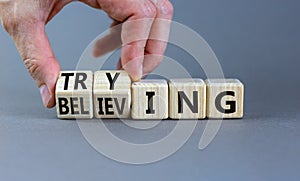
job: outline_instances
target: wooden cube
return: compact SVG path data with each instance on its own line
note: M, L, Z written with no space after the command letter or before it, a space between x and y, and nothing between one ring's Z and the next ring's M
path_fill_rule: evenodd
M131 115L133 119L164 119L168 118L168 86L167 81L163 80L143 80L139 82L134 82L132 85L132 106Z
M57 114L58 118L63 119L89 119L93 117L93 104L92 100L93 94L92 95L93 77L93 73L90 71L61 71L56 85L56 102Z
M243 116L243 109L244 91L244 87L242 83L238 80L236 79L209 79L205 81L207 86L207 117L210 118L222 119L223 118L242 118Z
M199 79L171 79L169 82L169 117L173 119L204 119L206 116L206 85L203 80Z
M130 118L131 90L131 80L128 74L124 71L97 71L94 75L94 85L93 89L94 97L94 112L95 118Z

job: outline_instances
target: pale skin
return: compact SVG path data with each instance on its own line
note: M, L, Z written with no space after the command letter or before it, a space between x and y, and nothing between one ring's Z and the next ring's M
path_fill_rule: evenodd
M60 67L52 49L45 31L46 24L61 11L64 6L75 0L0 0L0 17L3 26L12 38L28 71L35 81L40 89L41 96L45 107L50 108L55 107L55 84L60 71ZM101 9L107 13L113 20L112 26L122 23L130 22L136 20L149 19L140 23L128 23L128 25L122 26L120 40L123 44L122 48L121 57L117 67L119 69L125 69L129 74L133 81L138 81L157 67L161 61L167 45L165 41L160 41L146 38L159 36L160 40L168 38L170 26L167 24L156 23L156 19L172 20L173 6L168 0L80 0L80 1L94 8ZM100 56L110 49L102 46L108 43L104 41L97 43L94 52L94 56ZM138 41L131 41L131 34L145 38ZM154 59L148 55L155 55ZM108 36L107 40L111 40Z

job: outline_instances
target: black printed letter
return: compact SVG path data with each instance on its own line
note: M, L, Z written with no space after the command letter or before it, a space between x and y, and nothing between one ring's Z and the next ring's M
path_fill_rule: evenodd
M77 90L78 90L78 85L81 84L82 88L83 89L87 89L86 84L85 86L84 80L85 82L87 78L87 74L85 73L76 73L75 84L74 89ZM80 80L80 76L82 77Z
M186 95L183 91L178 91L178 113L183 113L183 99L187 104L187 105L191 110L194 113L198 113L198 91L193 91L193 105L190 101Z
M74 73L62 73L61 76L64 77L65 77L65 79L64 90L68 90L69 77L72 76L74 76Z
M153 108L153 97L155 96L155 92L146 92L146 96L148 97L148 109L146 110L146 114L155 114L155 110Z
M120 74L121 73L116 73L113 79L110 73L106 73L108 79L110 83L110 90L114 90L114 85L116 81Z
M221 104L221 100L223 97L228 95L229 96L233 96L233 97L235 96L235 92L231 91L223 91L225 92L221 92L216 98L215 103L216 108L219 112L227 114L231 114L235 112L236 112L236 101L226 101L226 105L230 105L230 107L231 108L227 109L222 108Z
M67 115L69 113L69 109L67 105L68 105L68 99L66 98L58 98L59 109L59 113L62 115Z

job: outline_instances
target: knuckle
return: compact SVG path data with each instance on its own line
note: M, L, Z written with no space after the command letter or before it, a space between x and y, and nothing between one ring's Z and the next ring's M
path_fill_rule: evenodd
M169 1L168 0L166 4L167 14L172 16L174 13L174 9L173 4Z
M1 19L3 28L11 35L15 35L21 32L24 32L28 30L28 29L32 29L40 20L36 17L29 13L28 13L21 11L16 11L15 13L11 7L7 7L7 10L0 13L1 15Z
M2 24L3 28L10 34L15 32L22 22L21 16L19 16L20 12L14 11L14 6L13 8L12 4L9 4L2 7L0 7L2 11L0 12Z
M158 6L159 12L160 13L169 17L172 17L174 12L174 8L172 4L169 0L163 0L161 5Z
M28 71L32 78L36 80L39 76L38 75L40 67L39 63L40 62L34 59L29 58L24 60L25 67L26 67Z
M36 23L36 21L32 19L29 18L25 19L21 17L13 17L11 18L3 18L2 21L2 25L3 27L13 38L19 35L23 32L27 32L31 30L35 27Z
M14 18L3 18L2 21L2 25L5 30L10 34L13 34L13 31L14 33L17 29L19 22L19 21Z
M137 15L143 18L155 18L157 13L157 10L155 6L150 2L146 3L145 5L141 5L138 11L137 10Z

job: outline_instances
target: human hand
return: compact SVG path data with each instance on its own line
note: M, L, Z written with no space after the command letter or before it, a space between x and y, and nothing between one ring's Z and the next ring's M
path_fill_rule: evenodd
M171 20L173 13L173 8L171 3L167 0L79 0L92 7L104 10L114 21L112 25L123 23L121 30L122 53L118 68L122 68L126 70L134 81L138 81L143 76L149 73L157 67L161 61L167 45L166 41L169 35L170 23L162 23L155 19L162 19ZM55 106L55 84L60 71L60 66L53 52L47 36L45 32L45 25L65 6L74 0L28 0L24 1L18 0L0 0L0 18L3 26L13 39L26 67L40 89L41 96L45 107L51 108ZM103 41L100 41L94 51L94 56L99 56L105 53L103 45ZM148 39L150 37L157 37L158 40ZM147 19L144 21L138 21L141 19ZM153 54L157 56L145 56ZM139 41L131 41L137 39Z

